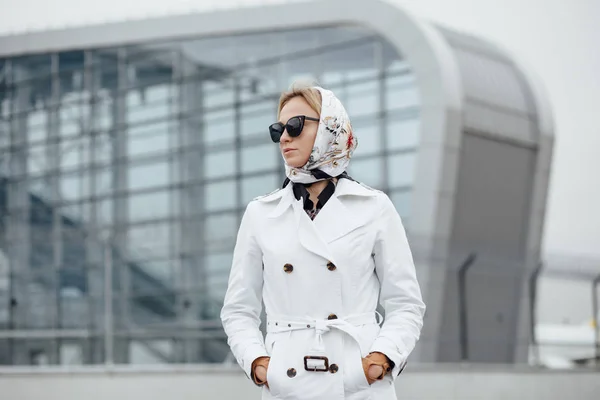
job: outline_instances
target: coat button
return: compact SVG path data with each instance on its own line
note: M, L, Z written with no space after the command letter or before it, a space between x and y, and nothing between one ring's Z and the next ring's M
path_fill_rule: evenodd
M338 372L339 368L337 364L331 364L329 368L329 370L331 373L335 373Z
M327 319L330 320L334 320L338 318L336 314L330 314Z
M337 270L335 269L337 268L332 262L328 262L327 265L328 270L331 271Z
M284 265L283 270L287 273L291 273L293 270L293 265L288 263Z
M296 370L293 368L289 368L287 371L287 373L288 377L292 378L296 376Z

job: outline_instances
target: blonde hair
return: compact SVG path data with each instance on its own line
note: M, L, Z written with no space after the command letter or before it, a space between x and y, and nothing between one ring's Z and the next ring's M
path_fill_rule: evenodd
M280 97L277 114L277 118L279 119L282 108L293 98L298 97L302 97L308 104L320 117L322 104L322 100L321 93L310 84L306 83L295 82L288 91L283 92Z

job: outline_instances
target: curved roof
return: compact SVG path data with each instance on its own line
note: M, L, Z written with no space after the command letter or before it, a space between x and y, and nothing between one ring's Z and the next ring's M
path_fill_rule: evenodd
M537 86L537 82L532 82L535 78L530 74L503 50L485 40L438 26L437 28L450 46L458 64L464 93L464 129L482 133L495 134L520 140L535 142L539 134L551 135L553 130L551 112L544 95Z

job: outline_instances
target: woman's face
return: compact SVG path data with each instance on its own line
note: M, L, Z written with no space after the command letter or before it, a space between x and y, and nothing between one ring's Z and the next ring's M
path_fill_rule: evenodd
M301 134L297 137L291 137L285 129L280 139L280 149L288 166L295 168L303 167L307 163L313 148L318 128L318 122L314 121L306 120ZM288 101L281 110L279 122L286 124L289 119L293 117L302 115L318 119L319 116L302 97L296 96Z

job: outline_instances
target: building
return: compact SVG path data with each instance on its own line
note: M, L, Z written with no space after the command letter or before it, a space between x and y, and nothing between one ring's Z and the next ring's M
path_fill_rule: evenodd
M486 41L424 22L381 0L326 0L288 3L0 37L0 144L2 233L0 275L0 364L194 362L220 363L229 355L218 318L239 220L248 201L281 185L284 177L280 156L268 137L267 126L274 121L278 95L295 79L312 78L334 91L346 105L360 142L349 172L355 178L388 193L407 225L428 310L425 331L412 359L424 362L460 360L513 363L526 360L529 332L527 279L539 259L553 138L551 111L534 77L504 51ZM457 278L459 266L469 273L467 291L460 292Z

